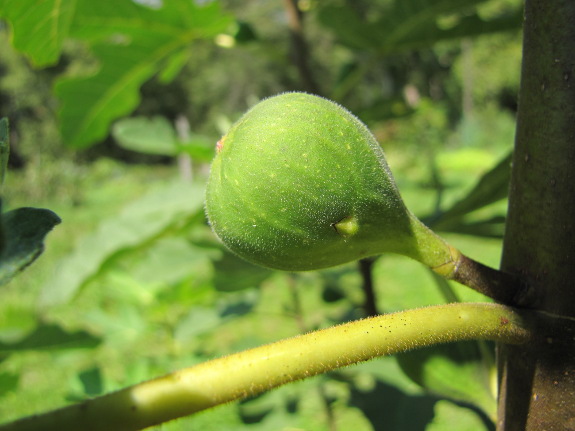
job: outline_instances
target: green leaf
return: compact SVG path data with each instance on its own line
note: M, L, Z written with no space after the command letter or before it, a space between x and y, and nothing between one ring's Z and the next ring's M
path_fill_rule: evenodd
M359 407L365 416L371 423L374 430L382 429L380 424L385 424L385 429L401 431L408 431L422 430L433 419L433 408L437 398L428 395L416 394L409 394L392 385L377 380L367 388L354 388L350 395L349 400L349 405ZM379 361L373 361L376 366ZM403 374L398 370L399 375Z
M479 342L472 341L435 346L398 355L397 360L405 374L422 387L434 394L454 400L471 404L480 408L487 414L491 416L495 415L496 403L492 387L494 369L484 363L484 357L481 351Z
M68 34L75 12L77 0L3 0L0 4L0 15L10 22L12 29L12 39L14 47L28 56L36 66L45 66L56 63L60 55L64 41Z
M184 238L180 237L170 237L160 239L145 251L135 266L130 272L134 278L142 283L159 283L168 284L175 283L194 273L198 268L198 264L208 261L209 255L205 249L195 246Z
M141 117L125 118L115 123L112 130L113 135L119 145L126 149L143 153L150 154L173 156L177 154L177 140L175 130L166 118L157 116L151 118Z
M222 320L217 311L213 308L201 307L194 307L185 317L180 320L175 329L174 338L180 343L185 344L190 342L194 338L204 333L212 330L221 324Z
M268 269L251 264L229 252L225 251L222 255L221 259L214 261L215 274L214 279L214 287L220 291L228 292L241 290L259 286L264 280L271 276L274 272Z
M92 397L102 394L104 385L102 375L100 368L95 367L95 368L88 369L83 371L78 374L78 377L81 383L83 389L83 393L87 396Z
M321 8L319 14L320 22L334 31L342 43L356 49L370 50L380 53L390 53L408 49L415 49L430 46L439 41L450 39L476 36L496 32L520 29L522 22L522 12L518 10L485 20L477 13L469 14L469 10L486 0L396 0L374 18L368 20L359 16L355 8L348 4L336 6L328 5ZM455 17L455 23L448 27L440 25L442 19Z
M95 55L102 67L91 77L69 77L60 79L56 85L56 93L62 102L60 116L63 139L68 146L79 148L88 146L105 137L111 121L130 112L139 102L139 86L165 68L169 69L168 75L173 74L174 60L181 67L182 50L187 49L194 40L212 37L226 28L229 20L219 9L218 2L201 7L188 0L175 0L164 2L162 8L152 9L127 0L115 2L96 2L81 0L78 5L78 11L71 30L72 36L90 41Z
M2 215L2 220L4 235L4 246L0 254L0 285L5 284L15 275L33 262L42 252L44 248L43 242L45 237L55 226L61 222L60 218L50 210L34 208L21 208L6 213Z
M97 346L101 340L93 335L85 331L68 332L58 325L50 324L46 324L38 327L27 336L18 342L10 343L0 342L0 354L4 354L25 351L47 351L86 348L91 348Z
M171 82L176 78L178 74L190 59L191 53L189 49L184 48L178 53L173 54L172 56L167 59L166 64L163 69L158 76L158 81L163 84L167 84Z
M180 228L195 220L203 220L203 205L204 191L202 187L176 181L153 191L125 207L123 211L115 217L103 221L97 231L83 238L79 243L75 251L64 260L52 279L44 285L40 297L40 302L45 305L53 305L66 302L88 281L97 274L104 266L121 252L147 245L174 229Z
M3 307L2 312L0 315L0 341L9 343L20 340L33 330L37 325L37 318L33 310L24 309L21 307L12 306L8 305Z
M494 428L489 426L480 418L478 414L468 408L460 406L445 400L439 400L434 407L434 418L425 429L425 431L487 431Z
M0 397L1 397L18 388L19 381L20 379L20 375L9 372L0 372Z
M434 226L434 229L438 230L449 231L449 232L488 238L503 238L506 218L503 215L491 217L480 221L455 223L446 228L438 228Z
M179 151L188 154L193 160L203 162L209 162L213 159L215 152L215 146L213 143L213 141L204 135L195 134L191 134L191 135L188 141L180 144L179 147Z
M458 231L456 226L461 226L461 220L463 216L507 197L511 171L511 164L512 154L510 153L497 163L493 168L483 175L472 189L462 199L458 201L440 215L437 219L429 221L433 228L437 230L451 230L451 226L454 226L453 230ZM491 225L495 222L500 223L502 220L491 220Z

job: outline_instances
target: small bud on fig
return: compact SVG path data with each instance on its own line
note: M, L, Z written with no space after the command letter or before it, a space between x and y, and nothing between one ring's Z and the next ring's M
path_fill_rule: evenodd
M409 212L402 201L380 146L366 126L347 110L335 103L320 97L302 93L286 93L263 100L247 112L218 143L218 150L212 165L207 188L206 212L213 231L227 247L248 261L272 268L297 271L324 268L387 252L404 254L421 261L433 268L441 266L443 272L448 272L453 258L451 248Z

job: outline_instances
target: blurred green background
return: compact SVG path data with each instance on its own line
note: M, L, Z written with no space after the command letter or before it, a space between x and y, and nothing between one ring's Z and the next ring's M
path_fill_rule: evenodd
M498 267L506 206L506 182L513 139L521 54L521 0L359 0L131 1L76 2L75 10L60 10L62 35L46 37L38 23L51 11L26 15L5 0L0 3L0 116L10 118L12 152L3 195L4 210L27 206L50 208L64 220L47 238L45 252L37 262L0 289L0 422L64 405L222 355L322 327L366 316L364 281L356 263L320 272L289 274L254 267L229 254L214 238L203 216L203 189L216 141L241 114L260 99L285 91L310 91L338 101L365 121L380 141L407 206L463 252L477 260ZM494 430L494 348L487 343L464 343L374 361L287 386L259 397L157 427L163 430L404 430ZM465 288L438 280L416 262L390 255L377 258L372 267L378 313L447 302L486 300ZM35 1L24 0L20 6L30 9Z

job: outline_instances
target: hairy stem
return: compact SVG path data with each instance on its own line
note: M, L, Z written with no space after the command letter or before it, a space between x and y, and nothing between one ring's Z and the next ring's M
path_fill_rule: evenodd
M281 385L376 357L441 343L473 339L487 339L510 344L525 343L531 339L530 314L496 304L461 303L423 308L369 318L313 332L210 361L109 394L58 410L20 420L0 427L0 431L30 430L57 431L78 430L90 431L97 430L137 430L171 420L235 400L258 394Z

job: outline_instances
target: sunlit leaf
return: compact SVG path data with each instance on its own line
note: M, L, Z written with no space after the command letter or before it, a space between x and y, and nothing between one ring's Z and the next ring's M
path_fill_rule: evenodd
M175 330L174 337L179 343L186 343L195 337L216 328L221 322L221 318L216 310L212 308L200 307L194 307L177 325Z
M481 177L476 184L462 199L458 201L440 215L439 218L432 222L434 229L443 229L451 224L460 220L463 216L507 197L511 171L511 162L512 154L510 153L501 160L490 170Z
M213 159L215 152L215 146L212 140L208 139L206 136L197 134L191 134L190 138L185 142L180 144L179 149L182 153L188 154L193 160L202 162L209 162Z
M503 216L495 216L487 219L473 222L466 222L454 223L445 228L435 227L435 229L445 231L488 238L503 238L506 218Z
M120 146L129 150L150 154L174 156L177 152L176 134L174 128L165 117L155 117L151 118L141 117L134 117L130 118L125 118L116 122L112 130L113 135Z
M33 310L29 310L21 307L13 306L4 306L0 315L0 341L8 343L20 340L32 331L37 325L37 318Z
M175 0L164 2L162 8L152 9L127 0L115 2L96 2L81 0L78 6L77 16L70 31L71 36L91 41L93 53L100 63L100 68L94 75L87 77L64 77L56 83L56 93L62 102L60 113L61 129L64 141L70 147L86 147L105 137L111 121L130 112L140 102L139 87L146 81L166 68L170 69L169 75L174 73L174 58L178 58L176 70L182 66L181 58L183 49L187 49L194 40L212 37L225 29L229 21L215 2L204 6L197 6L195 2L184 0Z
M434 416L432 421L425 429L425 431L487 431L495 428L487 423L475 412L469 408L463 406L459 406L451 402L444 400L439 400L434 407Z
M422 394L412 394L405 392L394 386L378 380L368 388L359 388L352 390L348 401L349 405L359 408L372 425L375 431L381 424L385 424L387 430L422 430L433 419L433 408L437 399L433 396ZM397 370L398 375L402 375L401 371ZM408 412L418 412L412 415Z
M175 182L153 191L125 207L120 214L102 222L97 231L83 238L73 253L64 260L52 279L45 284L41 293L40 302L46 306L67 302L82 285L97 274L107 261L121 252L148 244L172 229L183 226L195 219L203 221L203 202L204 192L202 187L179 182Z
M143 254L131 272L132 276L143 283L148 283L161 282L165 284L175 283L185 277L190 276L193 272L198 270L198 264L208 261L209 255L204 249L195 246L182 237L168 237L156 241L153 246L145 250Z
M12 28L12 40L15 48L26 54L36 66L45 66L55 63L59 58L64 40L68 35L76 8L77 0L3 0L0 4L0 16L8 20Z
M398 355L397 359L403 371L414 381L433 394L474 405L484 410L486 414L493 415L496 407L495 397L492 391L492 374L494 370L484 362L484 356L480 350L479 343L474 341L435 346Z

